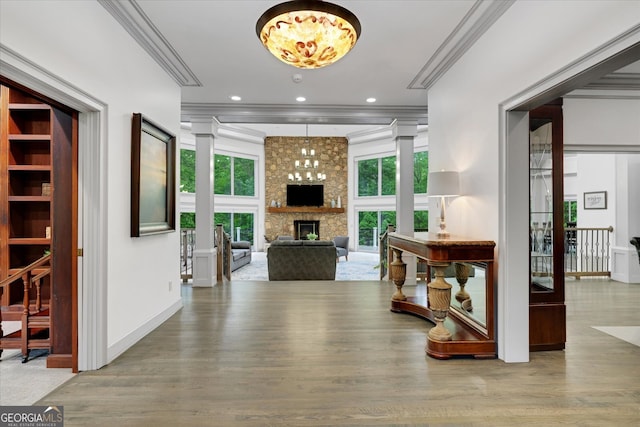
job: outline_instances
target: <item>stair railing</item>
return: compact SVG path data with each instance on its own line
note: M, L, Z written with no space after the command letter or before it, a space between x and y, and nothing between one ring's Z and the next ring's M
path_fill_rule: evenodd
M390 232L395 232L395 227L392 225L388 225L387 229L384 233L379 236L379 260L380 276L380 280L384 280L387 275L389 262L388 261L389 257L388 250L388 236Z
M574 277L577 279L584 276L611 276L611 234L613 231L613 226L602 228L589 228L567 227L564 230L565 246L565 275Z
M23 310L22 314L21 343L20 348L25 358L24 362L28 356L29 346L28 318L33 314L38 314L42 308L42 298L41 293L42 279L51 274L51 253L16 271L8 277L0 281L0 298L8 286L21 279L23 284ZM33 309L31 311L30 291L33 284L36 288L36 297ZM4 337L4 332L2 328L2 310L0 310L0 355L3 349L2 340ZM36 268L42 270L36 272Z

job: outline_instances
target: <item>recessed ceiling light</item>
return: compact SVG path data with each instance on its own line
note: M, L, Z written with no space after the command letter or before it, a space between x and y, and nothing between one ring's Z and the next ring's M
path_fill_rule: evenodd
M231 95L229 98L234 101L241 101L242 98L239 96L235 95Z
M302 96L298 96L296 99L296 101L301 102L305 102L306 100L306 98Z
M372 97L370 97L366 99L366 102L369 103L374 103L376 102L376 98Z

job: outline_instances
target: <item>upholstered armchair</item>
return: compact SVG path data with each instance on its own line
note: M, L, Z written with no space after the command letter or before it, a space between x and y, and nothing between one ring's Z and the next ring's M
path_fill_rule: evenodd
M339 262L339 258L343 255L348 262L349 244L349 236L336 236L333 240L336 247L336 262Z

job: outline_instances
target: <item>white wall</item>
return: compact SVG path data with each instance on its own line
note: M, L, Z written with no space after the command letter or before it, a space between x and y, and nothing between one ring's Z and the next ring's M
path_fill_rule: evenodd
M521 194L528 192L528 171L501 170L500 158L509 147L501 147L505 123L500 122L500 105L542 81L637 24L640 19L640 10L636 2L620 1L535 2L531 1L517 1L504 14L464 56L433 85L428 94L430 130L429 135L431 168L458 169L461 173L461 193L474 196L460 197L453 201L448 211L447 226L452 233L477 238L508 242L514 245L513 252L522 251L516 242L509 242L509 236L501 235L500 219L508 217L513 207L506 199L505 211L501 213L501 188L519 186ZM507 361L527 361L529 357L528 346L528 274L525 270L506 279L507 265L498 264L498 296L500 315L498 319L499 357ZM498 256L502 259L512 248L497 246ZM510 175L510 182L500 182L500 176ZM522 252L520 257L525 258L529 254Z
M107 190L106 223L101 225L107 232L106 252L101 260L106 264L107 300L108 361L113 359L166 317L180 308L179 236L177 232L138 238L130 238L130 180L131 118L133 112L140 112L176 135L180 132L180 88L137 44L98 2L90 1L54 1L28 2L3 0L0 6L0 43L76 89L98 99L106 105L104 139L99 142L105 146ZM86 204L96 203L91 194L82 194L79 199Z
M626 149L640 151L640 94L637 90L624 93L627 97L635 95L635 99L612 99L588 97L576 98L569 97L565 98L563 107L564 119L564 142L565 150L579 150L600 149L604 146L608 146L618 151Z

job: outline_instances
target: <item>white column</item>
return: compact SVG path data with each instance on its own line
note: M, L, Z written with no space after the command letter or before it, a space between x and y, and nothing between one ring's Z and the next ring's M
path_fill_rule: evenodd
M214 236L214 140L215 123L212 117L203 117L201 118L192 118L192 133L195 137L196 153L196 196L195 201L196 231L195 248L193 252L193 287L212 287L216 282L216 254Z
M396 231L401 234L409 236L414 236L414 170L413 166L414 156L414 140L417 135L417 121L396 121L393 126L396 145ZM403 261L407 264L405 284L416 284L416 257L405 252L402 257Z

